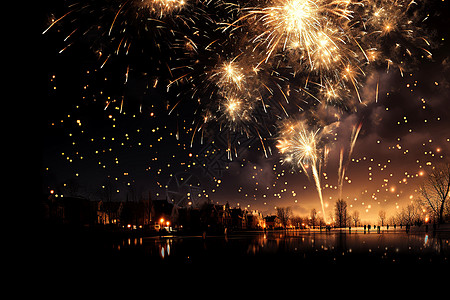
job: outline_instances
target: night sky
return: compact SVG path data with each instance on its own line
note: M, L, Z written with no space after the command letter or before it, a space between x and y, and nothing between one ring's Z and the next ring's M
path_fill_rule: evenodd
M46 85L40 104L42 127L42 194L77 195L100 201L106 186L114 188L113 201L138 200L142 198L162 199L177 192L188 193L193 202L207 201L258 210L266 214L274 213L276 207L290 207L296 215L307 215L313 207L320 211L320 203L314 180L298 167L282 162L283 158L276 146L278 137L277 126L284 120L308 119L308 123L319 128L332 128L326 142L329 155L321 163L319 173L326 213L330 214L338 197L338 174L340 150L347 165L343 187L343 197L348 203L350 211L358 210L362 220L376 220L379 210L386 210L388 218L419 197L418 187L432 166L450 161L450 67L449 4L445 1L418 1L417 9L407 15L415 27L414 37L402 37L403 31L379 39L376 45L360 44L367 52L376 46L384 56L359 72L357 92L351 87L345 99L337 103L316 100L302 89L305 76L292 76L293 64L287 55L262 64L258 78L266 76L273 86L281 86L279 90L265 83L273 93L259 93L268 106L267 111L252 105L253 120L239 114L239 122L223 116L223 106L215 100L226 83L213 81L207 72L237 56L248 64L241 72L249 78L245 70L254 67L250 49L258 49L244 25L232 33L218 29L221 23L231 23L241 16L235 7L197 2L186 7L148 18L151 6L144 1L135 1L140 8L121 6L121 1L87 1L73 5L54 2L46 5L40 24L39 48L42 64L41 74ZM348 157L352 131L362 124L352 155ZM412 53L394 53L395 41ZM178 186L186 179L193 186L188 190ZM426 36L428 56L419 41ZM202 120L211 113L216 116L206 124ZM286 114L281 110L277 103L285 104ZM270 2L252 1L251 5Z

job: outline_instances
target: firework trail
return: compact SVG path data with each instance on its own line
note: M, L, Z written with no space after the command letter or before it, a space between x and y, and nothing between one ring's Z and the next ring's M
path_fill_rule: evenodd
M343 176L343 160L344 148L342 147L340 151L339 161L338 174L338 179L339 195L339 199L342 199L342 194Z
M344 150L345 149L341 148L340 155L338 173L338 179L339 195L339 199L342 199L343 181L344 183L345 173L347 168L348 168L354 148L357 139L359 134L362 127L362 122L357 126L353 126L352 132L350 140L350 147L345 165L343 165L343 154Z

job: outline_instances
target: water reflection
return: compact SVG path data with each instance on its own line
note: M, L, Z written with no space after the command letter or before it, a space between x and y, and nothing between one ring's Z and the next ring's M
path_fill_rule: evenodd
M163 259L169 256L170 256L170 252L171 248L172 239L166 239L159 243L158 244L160 256Z
M429 262L447 262L450 254L449 236L434 236L427 234L388 233L377 234L347 233L330 233L282 232L267 232L231 234L224 236L209 236L205 238L201 236L177 237L162 238L158 237L130 238L123 241L114 248L121 253L140 253L148 258L164 261L191 262L201 261L205 262L226 261L251 259L270 260L282 258L287 258L294 262L303 262L319 260L323 262L342 262L361 259L393 263L398 262L424 261Z

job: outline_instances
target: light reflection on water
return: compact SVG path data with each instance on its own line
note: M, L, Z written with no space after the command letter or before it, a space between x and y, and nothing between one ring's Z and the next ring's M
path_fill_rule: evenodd
M402 261L406 256L409 260L420 261L436 261L448 263L450 254L449 236L434 236L430 234L408 234L403 232L378 234L374 233L367 234L357 233L320 233L271 231L266 233L260 232L245 232L224 236L207 236L205 239L201 236L157 237L146 237L125 239L113 248L122 253L127 251L133 255L137 253L149 258L163 261L170 260L183 263L208 259L212 261L234 258L244 259L248 258L271 259L275 257L289 257L297 260L322 259L332 262L344 258L367 258L391 262Z

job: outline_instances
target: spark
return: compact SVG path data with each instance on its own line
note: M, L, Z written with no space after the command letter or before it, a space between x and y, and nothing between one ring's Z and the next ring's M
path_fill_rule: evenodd
M42 33L43 34L44 34L57 23L68 15L74 11L72 10L70 11L69 11L59 18L53 21Z

